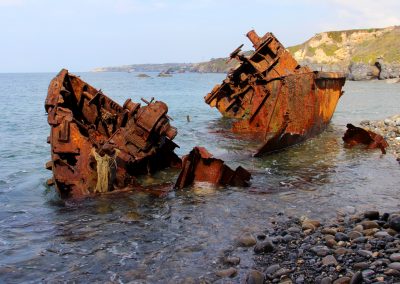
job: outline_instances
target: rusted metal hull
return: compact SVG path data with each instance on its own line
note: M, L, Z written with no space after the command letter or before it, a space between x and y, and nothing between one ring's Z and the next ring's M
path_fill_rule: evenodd
M239 166L235 171L226 165L222 160L214 158L205 148L197 146L187 155L182 158L182 169L176 183L175 188L180 189L191 185L197 182L203 182L215 185L219 185L223 186L227 185L236 186L248 186L251 176L250 172Z
M261 141L262 145L254 155L258 156L264 153L276 151L300 142L323 131L330 121L342 92L342 88L345 82L345 74L330 72L313 72L307 67L301 67L277 39L270 32L260 39L255 32L251 31L247 35L255 47L255 51L249 58L240 54L240 47L230 55L241 63L230 73L221 85L216 85L212 91L205 97L205 102L212 107L216 107L223 116L238 119L233 124L232 132L241 133L250 133Z
M380 135L371 131L363 129L364 128L357 127L351 124L347 124L347 130L344 135L342 139L347 145L347 146L351 147L362 144L366 146L367 149L381 149L382 154L386 154L386 149L389 145L385 139Z
M145 107L128 100L121 106L76 76L70 74L64 68L50 83L44 109L48 112L48 122L51 127L50 135L48 141L51 145L51 160L46 164L46 168L53 171L53 177L47 184L54 184L61 197L80 197L99 192L102 193L129 188L140 187L134 176L150 173L170 166L181 167L181 160L173 151L177 146L172 140L177 134L176 129L169 124L168 107L162 102L146 102Z

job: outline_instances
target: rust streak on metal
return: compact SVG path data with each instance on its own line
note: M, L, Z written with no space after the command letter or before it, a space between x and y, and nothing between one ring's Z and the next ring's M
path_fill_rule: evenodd
M181 189L190 185L196 182L204 182L216 185L247 186L248 187L251 176L250 172L239 166L234 172L231 168L224 164L224 161L214 158L204 147L195 147L189 154L183 157L182 162L182 169L174 188Z
M144 106L134 102L129 99L121 106L117 103L76 76L70 74L64 68L50 83L44 109L48 112L48 122L51 128L50 135L48 140L51 145L51 162L47 163L46 168L53 170L53 178L48 184L54 183L61 197L81 197L98 192L102 193L129 188L143 189L136 180L137 175L150 173L171 166L180 168L181 160L173 151L178 146L172 141L177 133L177 129L171 126L167 115L168 109L167 104L153 99Z
M254 31L250 31L247 36L253 44L255 51L251 56L244 56L240 51L241 46L231 53L230 57L238 60L240 64L229 73L221 85L216 85L213 89L205 98L205 102L212 107L216 107L223 116L238 119L233 123L232 132L243 133L251 134L260 140L262 145L255 155L257 156L284 148L303 141L323 131L330 121L342 92L342 88L345 82L345 74L332 72L313 72L306 66L301 66L275 37L271 32L259 37Z
M386 148L389 146L386 140L380 135L371 131L363 129L364 128L357 127L351 124L347 124L347 130L344 135L342 139L350 148L356 145L363 144L367 146L367 149L376 149L376 148L381 150L382 154L386 154Z

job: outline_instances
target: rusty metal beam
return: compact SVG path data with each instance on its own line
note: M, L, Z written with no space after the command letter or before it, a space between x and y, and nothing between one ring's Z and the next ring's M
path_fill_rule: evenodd
M248 186L251 176L250 172L239 166L235 171L226 165L222 160L214 158L205 148L197 146L187 155L182 158L182 169L174 188L181 189L191 185L196 182L205 182L215 185Z
M362 144L365 145L367 149L381 149L382 154L386 154L386 148L389 146L386 140L380 135L371 131L363 129L364 128L357 127L351 124L347 124L347 130L342 138L346 145L351 148L351 147Z

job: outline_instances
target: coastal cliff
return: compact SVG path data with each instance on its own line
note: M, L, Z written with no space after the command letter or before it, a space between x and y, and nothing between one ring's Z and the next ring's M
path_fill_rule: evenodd
M389 28L337 31L323 32L316 35L302 44L287 48L294 56L299 63L303 65L308 65L315 70L334 71L339 71L348 73L348 79L353 80L386 79L400 77L400 26L387 27Z
M346 73L349 80L360 80L400 78L400 26L391 26L393 27L381 28L322 32L317 34L308 40L301 44L293 46L287 48L301 65L307 65L314 70L333 71L338 71ZM163 72L167 71L174 72L224 73L226 73L237 65L237 61L232 60L227 64L227 58L215 58L205 62L193 63L138 64L115 67L108 67L98 68L92 71L99 72L110 72L114 71L125 72L133 71L140 72ZM252 54L248 50L247 55Z

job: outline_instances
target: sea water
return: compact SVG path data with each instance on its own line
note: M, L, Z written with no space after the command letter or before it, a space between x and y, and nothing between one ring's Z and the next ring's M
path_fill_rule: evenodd
M368 209L375 209L389 212L398 210L400 202L398 191L400 166L391 154L382 155L379 150L348 149L343 147L342 137L347 123L356 124L365 119L380 119L400 113L400 84L388 84L382 81L360 82L346 82L344 95L340 100L331 123L326 131L316 137L282 152L260 158L251 157L259 143L244 139L227 131L230 121L222 118L217 110L205 105L203 97L226 75L186 73L163 78L149 72L150 78L138 78L136 73L80 73L81 78L121 104L128 98L139 102L141 97L148 100L153 97L168 104L170 116L174 119L171 123L178 128L178 134L174 141L181 147L175 151L180 155L186 154L196 145L204 146L217 157L223 159L231 167L242 166L251 171L253 178L250 188L225 188L195 187L172 193L164 198L157 198L141 193L123 194L66 202L59 199L53 189L46 186L46 180L51 177L51 172L44 169L44 165L50 158L50 146L45 142L50 130L44 108L48 84L55 74L0 74L0 282L49 282L66 281L89 282L177 283L211 277L222 254L235 243L235 238L244 231L262 232L271 218L278 215L315 217L321 220L329 220L339 212L352 213ZM150 177L142 177L141 181L146 184L175 181L178 172L167 170ZM242 259L240 264L251 267L252 259Z

